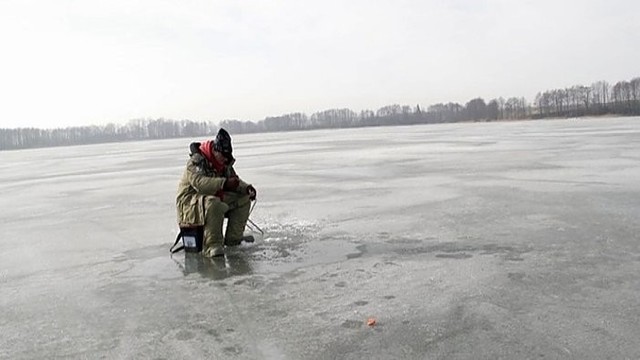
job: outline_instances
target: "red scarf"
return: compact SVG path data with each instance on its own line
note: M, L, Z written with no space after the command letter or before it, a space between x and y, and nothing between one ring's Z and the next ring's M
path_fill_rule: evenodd
M201 153L213 167L217 175L223 176L225 165L224 163L217 161L217 160L213 153L213 140L208 140L203 142L202 142L199 149ZM221 188L221 190L217 191L216 196L223 200L224 192Z
M208 140L201 143L200 147L200 151L202 154L209 162L211 164L218 175L223 175L224 170L225 168L225 164L217 160L213 153L213 145L214 141Z

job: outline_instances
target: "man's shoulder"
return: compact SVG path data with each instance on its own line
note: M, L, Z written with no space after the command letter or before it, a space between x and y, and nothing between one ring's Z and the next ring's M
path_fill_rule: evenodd
M212 177L210 176L215 176L213 169L209 166L208 162L204 156L198 153L192 154L187 162L187 170L195 174L207 176Z
M188 160L187 161L187 167L189 168L206 166L207 161L206 160L203 155L202 155L198 153L194 154L191 154Z

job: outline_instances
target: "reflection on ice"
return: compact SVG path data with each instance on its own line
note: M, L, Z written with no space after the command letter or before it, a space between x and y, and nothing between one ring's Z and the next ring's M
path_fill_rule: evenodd
M180 255L175 255L171 257L185 276L196 273L205 278L216 280L226 279L232 276L237 276L248 275L252 273L252 268L245 255L237 251L232 254L228 254L224 257L212 258L208 258L196 253L184 253Z

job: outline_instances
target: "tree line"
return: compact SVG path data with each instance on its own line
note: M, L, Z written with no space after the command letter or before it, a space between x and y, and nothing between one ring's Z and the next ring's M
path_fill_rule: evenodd
M472 99L464 105L452 102L435 104L423 109L418 105L387 105L375 111L365 110L358 112L348 109L333 109L316 112L309 116L303 113L294 113L273 117L268 117L258 122L234 120L224 120L218 125L212 122L198 122L187 120L149 119L136 119L122 125L114 124L48 129L27 128L9 129L0 129L0 150L22 149L26 148L73 145L140 140L209 136L217 132L218 126L223 127L232 133L249 133L338 128L424 124L471 121L488 121L590 116L599 115L640 115L640 76L627 81L620 81L612 86L607 81L597 81L590 86L578 85L567 88L549 90L538 93L531 104L524 97L498 98L486 102L480 97Z
M178 121L162 119L135 119L123 125L111 124L100 126L93 125L89 126L73 127L50 129L27 128L9 129L0 129L0 150L19 149L40 147L63 146L141 140L201 136L207 134L215 134L217 127L214 122L197 122L186 120Z

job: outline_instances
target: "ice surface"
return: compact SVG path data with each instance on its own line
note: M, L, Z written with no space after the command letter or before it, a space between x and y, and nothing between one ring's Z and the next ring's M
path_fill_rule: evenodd
M640 268L640 118L600 118L493 123L451 124L240 135L234 137L238 173L258 189L258 203L251 217L266 233L254 243L229 250L225 259L208 260L189 254L168 255L176 233L174 196L193 139L184 139L0 152L0 358L228 358L233 359L416 358L638 358ZM365 326L369 316L378 319L375 327Z

